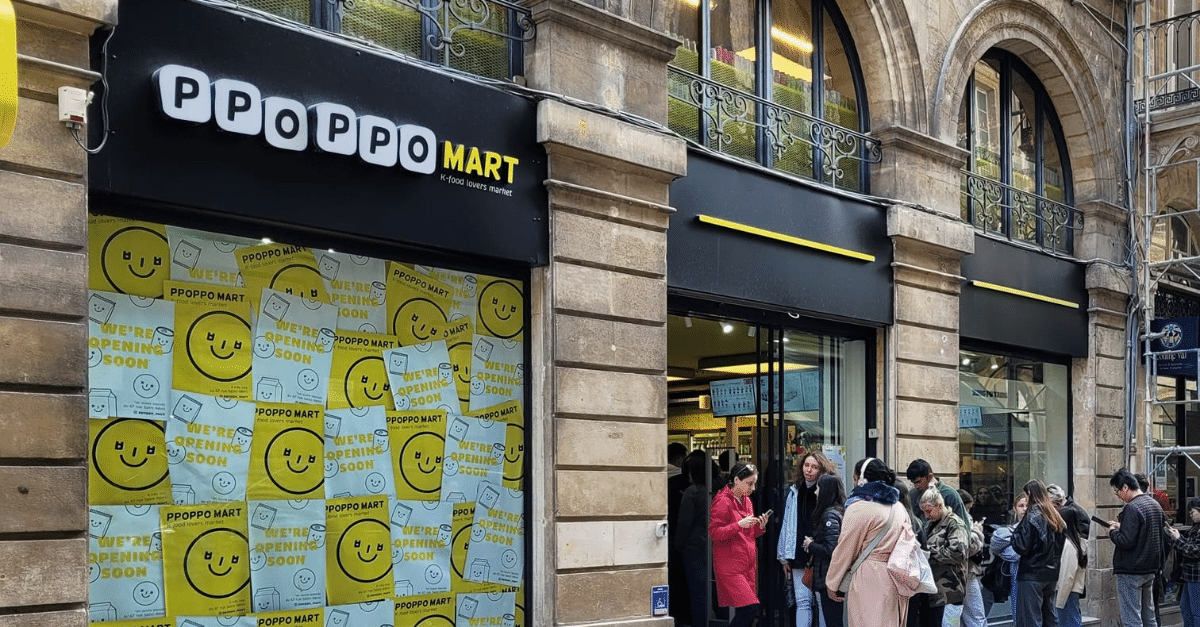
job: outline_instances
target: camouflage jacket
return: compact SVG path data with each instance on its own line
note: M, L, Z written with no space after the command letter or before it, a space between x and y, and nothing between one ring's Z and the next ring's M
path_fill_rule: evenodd
M929 559L933 576L938 588L938 595L931 595L930 604L935 606L946 604L962 604L965 595L967 566L970 537L970 531L956 514L947 513L928 529L928 548L930 552Z

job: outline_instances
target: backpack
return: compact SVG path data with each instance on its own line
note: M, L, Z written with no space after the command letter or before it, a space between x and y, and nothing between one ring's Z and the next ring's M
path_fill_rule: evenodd
M1010 571L1005 568L1006 561L996 556L985 567L980 580L981 585L992 593L996 603L1001 603L1008 600L1011 590L1012 584Z
M908 598L918 593L931 593L937 591L928 560L907 520L903 522L901 534L889 557L887 569L901 597Z

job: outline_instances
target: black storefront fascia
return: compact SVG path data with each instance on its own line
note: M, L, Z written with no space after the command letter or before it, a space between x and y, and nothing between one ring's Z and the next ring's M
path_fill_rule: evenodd
M964 341L979 341L1045 353L1082 357L1088 354L1088 296L1085 284L1085 266L1077 261L1052 256L977 234L975 238L975 252L962 258L961 267L964 283L960 299L960 334ZM1027 293L1023 295L1000 291L997 287Z
M688 176L672 184L671 199L678 212L672 216L668 240L668 283L671 293L749 305L872 326L886 326L893 322L892 243L886 232L886 209L882 206L730 163L692 150L688 160ZM804 240L805 244L773 239L772 235ZM757 235L737 227L765 230Z
M105 69L108 94L98 93L91 109L91 145L99 144L105 126L111 131L101 151L89 160L89 186L94 211L117 205L135 217L150 218L160 209L200 228L206 221L280 225L298 231L424 251L434 257L467 255L515 269L546 264L548 247L545 151L535 142L536 102L512 93L400 60L393 56L230 11L183 0L127 0L119 6L119 25L109 41L105 63L98 62L103 35L95 38L96 67ZM420 125L436 136L436 170L426 174L368 163L358 156L317 151L311 139L304 150L282 150L267 143L262 132L250 136L221 130L215 122L191 123L169 118L159 111L159 96L152 76L164 66L181 66L203 72L210 80L230 79L254 85L263 97L288 98L309 107L324 102L348 107L357 116L374 116L403 125ZM482 158L489 152L505 161L486 176L465 167L472 148ZM462 151L463 159L445 168L446 143Z

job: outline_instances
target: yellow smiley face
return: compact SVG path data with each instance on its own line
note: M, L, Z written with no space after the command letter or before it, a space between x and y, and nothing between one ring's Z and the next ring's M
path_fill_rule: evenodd
M390 385L388 381L384 360L380 357L363 357L357 361L348 369L344 385L344 391L347 402L351 408L386 405L390 405Z
M480 293L478 301L478 321L493 336L504 339L510 339L519 335L523 329L522 294L519 288L511 282L504 280L494 280L486 285Z
M168 278L169 244L163 235L143 226L128 226L113 233L103 244L100 255L101 269L106 280L116 292L139 296L158 298L163 296L163 281Z
M213 528L202 533L188 546L184 559L184 573L191 587L202 596L217 599L227 598L236 594L248 585L250 576L248 540L242 533L228 528Z
M312 430L299 427L294 427L281 430L268 444L265 451L265 466L268 477L279 488L285 492L295 495L305 495L322 487L324 479L323 450L324 445L322 437Z
M228 382L239 380L250 373L252 360L250 324L231 312L217 310L201 314L189 327L185 341L186 354L197 372L215 381Z
M337 558L339 566L344 573L353 580L364 583L375 582L388 575L392 571L390 527L382 522L374 519L361 519L350 524L339 538L337 545Z
M463 579L464 575L468 548L471 541L471 533L473 525L470 521L467 524L457 530L454 535L451 546L451 563L452 569L459 580Z
M504 480L508 482L520 482L523 477L523 461L524 431L522 426L508 423L506 429L506 444L504 456Z
M447 348L451 363L457 396L461 403L470 403L470 390L472 351L471 341L457 343Z
M289 264L280 269L270 280L269 288L292 295L299 296L315 300L326 300L323 291L323 279L315 268L302 264Z
M432 494L438 492L441 486L442 460L445 444L444 438L436 433L422 432L414 435L406 441L399 454L399 465L401 477L408 486L422 494Z
M393 318L392 327L393 334L399 337L401 345L406 346L423 343L436 339L440 339L447 324L447 315L435 302L425 298L413 298L401 304Z
M137 419L116 419L106 422L96 435L91 450L92 463L99 476L105 481L122 490L135 491L145 490L157 485L167 477L168 465L165 449L165 428L157 422Z

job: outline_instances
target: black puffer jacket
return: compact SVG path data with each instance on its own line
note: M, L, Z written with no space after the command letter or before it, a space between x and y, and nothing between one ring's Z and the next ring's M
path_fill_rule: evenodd
M1056 582L1058 580L1060 561L1065 539L1064 533L1051 529L1041 510L1037 507L1031 506L1014 531L1012 538L1012 548L1020 556L1017 578L1020 581Z
M813 539L808 548L808 552L811 557L810 564L813 569L813 589L819 593L824 593L826 589L825 579L830 563L832 554L837 545L840 534L843 513L840 508L830 507L823 512L822 520L819 527L813 530Z

